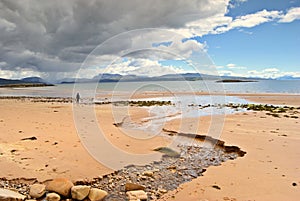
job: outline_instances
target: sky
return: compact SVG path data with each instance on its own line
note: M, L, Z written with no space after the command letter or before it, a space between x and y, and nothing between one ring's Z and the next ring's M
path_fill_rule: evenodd
M0 0L0 78L19 78L33 76L39 76L49 80L56 80L68 77L84 77L91 78L101 73L113 73L152 76L167 74L196 72L210 74L252 77L274 78L285 76L300 77L300 0L171 0L86 0L54 0L50 1L42 0Z

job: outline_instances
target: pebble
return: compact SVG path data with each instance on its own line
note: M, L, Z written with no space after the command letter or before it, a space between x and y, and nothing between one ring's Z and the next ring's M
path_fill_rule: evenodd
M108 194L106 191L99 189L95 188L91 188L89 193L88 197L90 201L100 201L104 199Z
M56 178L49 182L47 186L46 185L46 190L51 192L55 192L65 197L68 197L70 194L71 188L73 187L73 183L67 179L65 178Z
M143 186L138 184L132 183L126 183L125 186L125 191L130 191L139 190L143 190L146 188Z
M18 193L11 190L5 189L0 188L0 201L21 201L25 200L26 196L23 195Z
M33 198L39 198L43 197L46 192L46 186L43 184L34 184L30 186L30 188L29 195Z
M46 200L49 201L60 201L61 198L59 197L61 196L56 193L48 193L46 196Z
M125 194L128 196L129 201L147 201L148 199L148 197L146 193L144 192L146 191L141 190L138 190L134 191L129 191Z
M151 171L146 171L142 173L144 176L153 177L153 174L155 174Z
M77 186L73 186L71 189L71 195L73 199L78 200L83 200L89 195L90 189L92 187L84 185L83 185L79 185Z

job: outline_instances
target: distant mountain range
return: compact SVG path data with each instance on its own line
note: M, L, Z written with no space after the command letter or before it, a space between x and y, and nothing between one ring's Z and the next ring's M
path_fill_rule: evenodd
M284 76L276 78L276 80L300 80L300 77L287 76Z
M219 76L203 74L196 73L174 74L168 74L160 76L152 77L143 76L131 75L123 75L125 76L118 74L108 74L104 73L106 74L100 74L96 76L91 79L81 78L77 79L73 78L64 79L59 83L73 83L77 82L77 83L98 82L136 82L157 81L186 81L207 80L213 80L228 79L249 80L263 80L260 78L249 78L241 77L223 76Z
M19 79L6 79L0 78L0 87L26 87L43 86L53 86L53 84L51 84L42 79L43 78L37 77L25 77L27 78Z
M224 76L219 76L203 74L195 73L173 74L168 74L160 76L152 77L132 75L109 74L105 73L104 74L100 74L90 79L88 78L82 78L78 79L74 78L65 78L56 82L56 83L60 84L77 83L103 82L135 82L158 81L186 81L209 80L214 80L216 81L227 80L252 81L267 80L262 78L248 78L244 77ZM19 87L34 86L51 86L52 84L39 77L27 77L22 79L6 79L0 78L0 87L14 87L21 86ZM300 77L284 76L282 77L276 78L276 80L300 80Z

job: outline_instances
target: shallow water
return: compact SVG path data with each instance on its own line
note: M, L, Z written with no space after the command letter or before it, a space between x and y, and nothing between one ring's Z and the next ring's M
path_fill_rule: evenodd
M166 123L172 120L177 119L184 121L184 119L193 118L204 116L215 115L223 116L228 114L232 114L236 112L242 112L247 111L244 109L238 110L226 107L223 106L230 103L238 104L242 104L253 103L244 99L236 97L214 96L179 96L175 97L146 98L142 99L130 99L136 101L171 101L174 105L155 106L145 107L148 110L149 116L142 119L139 123L133 122L128 114L128 106L113 106L113 110L123 111L122 117L119 117L119 119L123 119L122 129L139 130L149 134L144 138L152 137L160 133L164 127ZM211 107L200 108L201 107L211 105ZM194 124L198 124L196 118L194 123Z

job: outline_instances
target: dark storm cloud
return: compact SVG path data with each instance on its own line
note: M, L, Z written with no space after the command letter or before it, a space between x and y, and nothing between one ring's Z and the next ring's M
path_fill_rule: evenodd
M166 28L177 29L184 28L188 22L211 16L225 9L229 1L225 0L209 1L211 0L86 0L48 0L0 0L0 60L1 64L0 68L6 70L20 70L20 68L29 68L35 71L46 72L65 72L77 70L80 64L93 49L104 41L115 35L129 30L143 28ZM124 49L130 46L132 41L128 40L117 44L108 46L103 54L114 54L115 50Z

